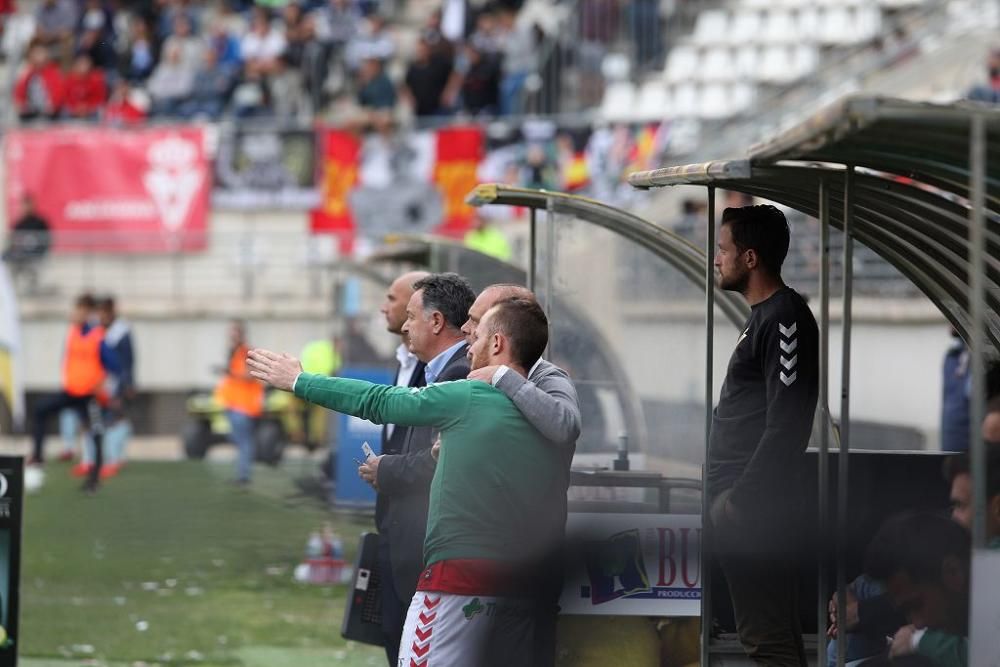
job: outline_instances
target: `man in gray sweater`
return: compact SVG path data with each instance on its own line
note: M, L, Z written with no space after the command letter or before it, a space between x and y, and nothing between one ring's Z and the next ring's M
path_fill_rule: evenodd
M564 456L564 464L560 469L568 478L559 480L564 489L569 484L568 476L581 426L581 420L577 394L572 381L564 370L540 358L529 371L527 379L518 373L512 372L505 366L489 366L470 372L469 379L490 383L508 396L523 415ZM555 641L558 604L562 583L563 556L560 548L551 553L548 564L550 588L542 593L536 618L534 667L551 667L555 660ZM490 285L481 292L469 310L469 319L462 328L470 347L480 319L497 303L514 298L535 300L535 295L523 286L508 284ZM556 507L551 508L555 525L565 528L567 509L567 501L564 494Z

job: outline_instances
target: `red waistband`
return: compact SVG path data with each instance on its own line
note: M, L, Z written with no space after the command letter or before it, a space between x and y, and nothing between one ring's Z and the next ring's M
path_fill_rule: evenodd
M510 564L486 559L450 559L436 562L424 569L419 576L417 591L446 593L460 595L477 595L510 597L531 595L535 590L534 572L524 572L524 568L514 568Z

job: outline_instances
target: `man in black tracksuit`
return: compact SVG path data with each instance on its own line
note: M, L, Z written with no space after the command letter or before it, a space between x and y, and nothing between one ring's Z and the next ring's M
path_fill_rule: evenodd
M712 547L728 583L740 639L748 655L758 664L780 667L806 665L798 614L798 600L795 564L796 529L791 523L805 499L800 480L818 396L818 328L805 299L784 284L779 273L789 246L789 229L783 214L776 207L767 205L725 209L723 213L715 262L720 288L741 292L753 310L734 349L713 421L708 456L708 488L711 505Z

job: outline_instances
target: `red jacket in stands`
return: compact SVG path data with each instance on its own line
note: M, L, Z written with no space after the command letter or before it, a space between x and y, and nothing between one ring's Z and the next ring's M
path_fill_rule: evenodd
M33 112L51 114L59 111L62 107L64 95L64 82L62 73L57 65L50 63L38 69L31 67L26 68L17 81L14 92L15 105L19 112ZM47 108L43 109L29 108L29 86L32 80L36 76L41 79L47 99Z
M73 72L68 75L65 82L64 108L72 117L87 117L96 115L105 102L107 95L107 91L104 74L98 70L93 70L83 73Z

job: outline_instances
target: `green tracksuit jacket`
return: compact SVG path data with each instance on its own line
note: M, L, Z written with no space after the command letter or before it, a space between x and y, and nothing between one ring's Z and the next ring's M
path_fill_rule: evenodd
M487 559L513 563L530 563L542 558L563 534L557 498L566 493L558 448L551 447L503 393L486 383L466 380L434 384L421 388L400 387L302 373L295 382L294 393L305 400L377 423L391 423L407 426L431 426L441 430L441 450L431 486L428 522L424 546L425 566L449 559Z

